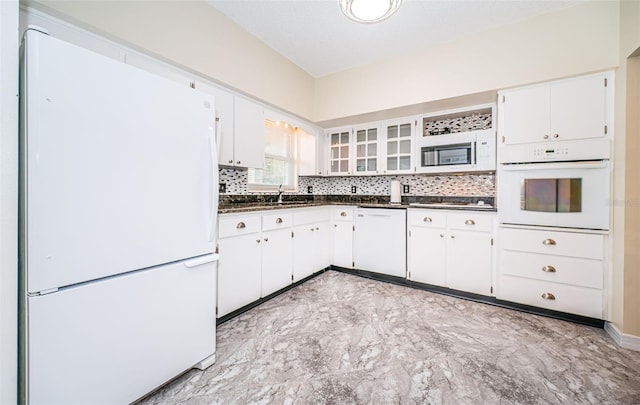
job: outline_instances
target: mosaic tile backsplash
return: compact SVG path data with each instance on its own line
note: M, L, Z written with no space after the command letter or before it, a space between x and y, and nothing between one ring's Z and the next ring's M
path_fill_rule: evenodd
M426 196L495 196L495 175L491 174L443 175L413 174L409 175L311 177L300 176L298 184L298 194L308 194L308 186L312 187L312 195L390 195L390 180L399 180L401 184L409 186L409 192L401 195ZM220 183L225 183L226 190L224 194L262 194L260 193L247 191L247 171L223 167L220 171ZM352 186L356 186L356 193L352 193Z
M490 129L492 126L492 113L487 113L485 114L475 114L470 116L424 122L424 133L436 132L455 133L477 130Z

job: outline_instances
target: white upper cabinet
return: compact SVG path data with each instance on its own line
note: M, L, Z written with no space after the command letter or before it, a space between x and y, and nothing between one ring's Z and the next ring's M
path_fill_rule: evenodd
M299 127L296 131L298 158L298 174L302 176L322 175L322 169L317 167L317 162L319 161L317 158L317 137L313 134L306 131Z
M351 136L352 130L350 127L338 128L327 130L329 157L328 175L346 175L351 174L350 152L351 148Z
M401 173L410 172L414 165L412 154L413 147L411 143L415 140L416 117L409 117L403 119L393 120L384 122L382 127L384 138L384 150L382 162L383 168L382 173Z
M596 138L604 137L608 131L607 125L609 110L609 89L613 86L611 72L592 75L499 92L499 114L501 118L501 125L499 129L501 142L505 144L514 144Z
M225 166L262 168L264 159L264 111L261 105L233 94L220 88L198 80L195 84L197 89L215 96L216 122L216 138L220 165Z
M236 96L234 100L234 105L235 109L234 120L235 137L234 138L234 166L257 168L263 168L264 162L264 110L262 106L249 100Z
M354 126L353 132L355 135L355 174L375 174L379 173L379 152L380 128L378 123L372 123L355 127Z

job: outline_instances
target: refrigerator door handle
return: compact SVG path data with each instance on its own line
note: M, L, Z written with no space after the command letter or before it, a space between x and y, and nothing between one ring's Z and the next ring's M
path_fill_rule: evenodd
M198 257L193 259L187 260L183 262L185 266L185 267L190 268L196 267L205 264L217 261L219 260L219 254L210 254Z
M209 127L209 137L211 165L211 194L212 198L211 205L210 220L208 232L209 241L212 242L215 240L216 226L216 221L218 209L218 185L219 181L218 162L218 158L216 137L215 128L213 127Z

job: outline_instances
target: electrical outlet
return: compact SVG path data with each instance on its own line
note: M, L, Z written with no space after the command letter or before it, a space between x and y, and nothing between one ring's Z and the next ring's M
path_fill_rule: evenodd
M353 185L351 187L351 193L356 193L356 187L357 186Z
M404 192L406 194L410 192L410 186L408 185L403 185L403 194Z
M311 194L312 192L313 194L313 186L307 186L307 193Z
M226 183L219 183L219 193L226 193Z

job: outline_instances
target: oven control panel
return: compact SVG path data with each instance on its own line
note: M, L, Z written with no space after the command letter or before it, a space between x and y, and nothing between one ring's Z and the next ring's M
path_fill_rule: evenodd
M570 156L569 149L568 147L557 147L553 148L533 148L533 157L540 157L548 159L554 159L560 158L564 156Z
M539 143L531 143L500 145L498 149L498 162L502 164L554 161L605 160L610 158L611 142L609 138L600 138L598 139L592 139L565 141L559 141Z

